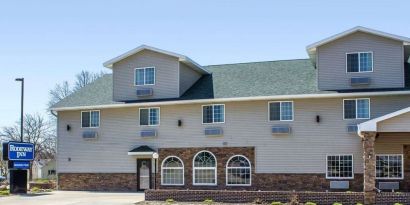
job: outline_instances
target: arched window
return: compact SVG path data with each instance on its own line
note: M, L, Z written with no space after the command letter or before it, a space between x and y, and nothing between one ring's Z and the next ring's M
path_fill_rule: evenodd
M240 155L235 155L228 160L226 167L226 184L229 185L237 186L244 185L251 185L251 164L249 160L244 156Z
M161 184L164 185L184 185L184 167L183 163L181 159L175 156L169 156L163 160L161 168Z
M206 151L201 151L196 154L194 158L193 165L193 184L196 185L216 185L217 183L216 176L217 178L217 164L215 156L210 152Z

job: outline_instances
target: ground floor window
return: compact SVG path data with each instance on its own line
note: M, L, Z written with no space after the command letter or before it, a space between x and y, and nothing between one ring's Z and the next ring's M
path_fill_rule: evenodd
M226 174L226 181L227 185L251 185L251 165L249 160L245 157L240 155L237 155L230 158L227 163Z
M216 158L211 152L205 151L201 151L195 155L193 165L193 184L196 185L216 185L217 183L216 179L217 173L216 175L217 167Z
M162 163L161 170L161 181L162 185L184 185L184 167L183 162L179 158L174 156L170 156L170 157L165 158Z
M376 155L376 178L383 179L402 179L403 177L403 156L400 154L396 154L392 155Z
M326 178L333 178L337 179L346 178L353 178L353 155L328 155L327 158L327 167Z

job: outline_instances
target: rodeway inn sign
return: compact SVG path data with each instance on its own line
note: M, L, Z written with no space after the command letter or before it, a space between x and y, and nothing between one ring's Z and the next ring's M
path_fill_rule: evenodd
M9 142L8 145L8 159L11 161L30 161L34 159L34 145L31 143L10 142Z

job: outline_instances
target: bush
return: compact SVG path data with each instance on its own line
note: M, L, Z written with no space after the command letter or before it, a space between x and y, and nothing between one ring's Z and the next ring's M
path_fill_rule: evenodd
M40 191L40 188L36 187L33 187L33 189L32 187L30 191L35 193Z
M211 199L205 199L204 202L206 204L211 204L215 202Z
M9 190L2 190L4 191L0 191L0 196L8 196L9 194Z
M283 205L283 203L279 202L272 202L271 205Z
M344 205L341 203L336 202L334 203L332 204L334 205Z
M356 203L356 205L364 205L361 203Z
M252 202L255 204L263 204L263 200L259 198L257 198Z
M174 199L169 198L168 200L167 198L165 202L168 204L171 204L175 202Z
M306 202L305 205L318 205L316 203L312 202Z
M394 205L404 205L401 203L394 203Z

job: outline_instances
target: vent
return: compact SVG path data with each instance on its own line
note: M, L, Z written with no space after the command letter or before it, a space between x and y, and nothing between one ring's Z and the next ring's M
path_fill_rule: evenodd
M398 190L399 188L399 182L379 182L379 189L384 190Z
M88 140L93 140L98 138L98 133L95 131L84 131L82 134L83 139Z
M272 134L289 134L291 131L291 127L288 125L276 125L272 127Z
M330 181L330 189L349 189L349 181Z
M138 88L136 91L136 93L138 97L151 96L153 95L153 89L151 88Z
M347 128L347 132L350 133L357 133L358 129L358 125L354 124L350 124L352 125L348 125Z
M144 130L140 131L140 136L143 137L156 137L157 135L157 131L152 129L150 130Z
M359 85L369 85L370 83L370 78L368 77L352 77L351 80L351 84L352 86Z
M205 128L205 132L204 130L206 136L222 136L223 134L223 129L219 127L213 127L211 128Z

